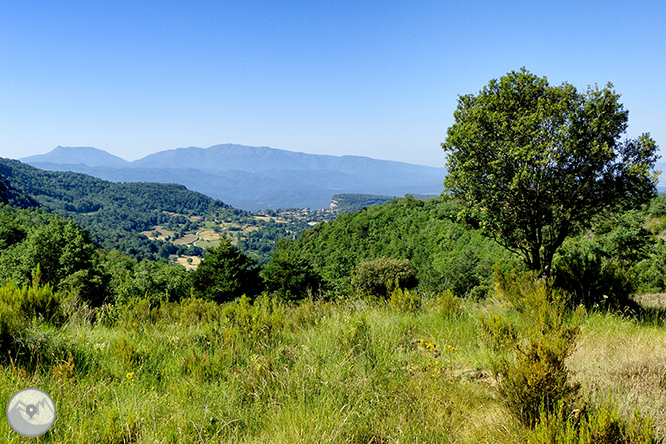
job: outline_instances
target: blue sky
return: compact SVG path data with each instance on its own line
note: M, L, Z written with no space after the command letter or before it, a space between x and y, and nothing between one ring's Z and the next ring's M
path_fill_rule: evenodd
M442 167L446 158L440 147L452 122L458 94L477 93L489 80L523 67L557 85L566 81L583 90L589 85L613 83L629 113L629 137L648 131L661 147L666 147L666 3L658 1L419 1L415 2L263 1L248 2L204 1L20 1L0 0L0 156L16 158L44 153L58 146L94 146L131 161L163 149L231 143L270 147L321 154L358 155Z

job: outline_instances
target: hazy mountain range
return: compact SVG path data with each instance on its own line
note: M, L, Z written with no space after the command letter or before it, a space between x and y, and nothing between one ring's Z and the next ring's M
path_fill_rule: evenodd
M446 169L354 156L316 155L270 148L226 144L204 148L190 147L158 152L132 162L92 147L58 147L46 154L17 159L40 169L59 171L74 171L116 182L147 182L178 183L238 208L252 211L273 208L328 208L333 195L343 193L359 193L401 196L408 194L440 194Z

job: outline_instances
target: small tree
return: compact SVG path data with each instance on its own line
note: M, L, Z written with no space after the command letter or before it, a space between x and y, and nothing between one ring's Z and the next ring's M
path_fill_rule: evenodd
M320 288L322 279L307 260L298 256L294 250L289 248L289 244L284 239L280 239L277 243L276 248L271 256L271 260L263 269L261 273L267 290L275 292L285 299L298 299L307 296L308 292L313 292Z
M245 255L232 245L227 238L220 238L220 246L208 248L205 256L192 275L192 284L197 294L206 299L222 302L230 301L243 295L256 295L260 290L260 279L256 261Z
M657 146L647 133L634 140L621 140L627 128L628 113L619 102L619 97L610 84L605 88L589 88L581 94L572 85L551 86L546 79L535 76L524 69L514 71L497 80L492 80L477 94L460 96L454 116L456 122L447 130L447 138L441 147L448 152L446 188L450 194L460 199L464 209L463 215L478 222L485 231L504 247L522 256L528 267L544 276L549 276L554 253L567 237L588 226L593 216L607 209L626 208L648 202L655 194L657 175L653 170Z

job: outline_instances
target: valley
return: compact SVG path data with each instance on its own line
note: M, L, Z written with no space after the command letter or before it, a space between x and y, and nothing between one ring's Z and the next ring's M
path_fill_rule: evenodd
M332 220L338 213L329 210L288 209L284 210L272 210L256 212L241 218L233 216L217 214L205 214L201 216L187 216L183 214L168 213L184 223L172 222L165 226L156 225L139 233L150 240L164 242L193 249L195 247L206 249L219 246L221 237L227 237L234 246L262 262L266 261L273 249L274 242L269 243L261 242L267 239L276 240L280 238L295 239L305 229L327 220ZM196 269L200 259L199 255L171 254L169 258L170 263L183 265L187 269Z

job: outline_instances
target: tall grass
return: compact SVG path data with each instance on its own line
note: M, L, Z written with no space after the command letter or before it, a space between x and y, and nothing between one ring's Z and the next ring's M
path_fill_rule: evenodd
M25 344L26 353L1 358L0 393L6 401L13 392L30 385L50 392L57 406L57 420L52 430L40 438L40 442L97 443L434 443L521 442L526 429L513 419L497 395L497 385L489 370L495 352L480 337L480 316L499 312L520 324L520 314L506 304L494 301L463 301L448 295L425 297L417 305L354 299L331 302L310 299L298 304L286 304L266 296L252 303L244 299L222 306L194 299L154 306L144 300L127 307L106 308L93 324L79 321L59 326L32 319L14 330L14 340ZM583 386L600 394L623 385L631 376L610 376L594 367L615 348L608 342L587 365L580 352L603 339L606 331L625 343L643 347L658 363L662 345L644 345L647 340L665 342L662 327L646 327L612 315L590 314L583 323L577 351L572 355L570 364ZM662 398L644 391L646 398L636 405L657 413ZM0 422L0 436L10 442L20 442L5 420ZM626 405L620 404L617 415L634 414Z

